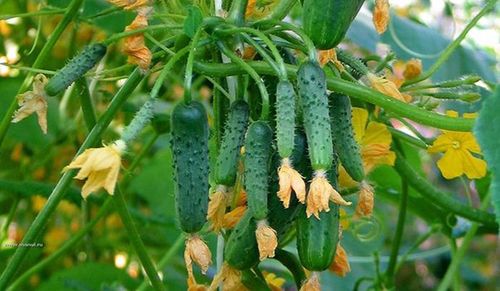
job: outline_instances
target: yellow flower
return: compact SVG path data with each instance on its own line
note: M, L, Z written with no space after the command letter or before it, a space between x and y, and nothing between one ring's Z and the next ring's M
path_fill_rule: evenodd
M376 31L380 34L384 33L386 30L390 19L389 6L389 1L387 0L376 0L374 9L373 14L373 21Z
M313 179L311 183L307 198L307 205L306 210L307 218L314 214L314 216L319 220L319 212L324 211L328 212L330 210L329 205L330 200L337 204L346 206L351 205L351 202L345 201L339 193L331 186L326 177L326 173L323 171L316 171Z
M346 277L344 276L351 271L350 267L347 254L345 250L341 245L340 243L337 244L336 253L334 259L332 263L329 268L330 271L341 277Z
M149 5L149 0L108 0L110 3L122 8L126 10L132 10L136 9Z
M407 80L413 79L419 76L422 72L422 64L421 60L417 59L411 59L407 62L400 60L395 61L392 66L392 71L386 70L385 74L387 79L393 82L396 86L399 89L403 83ZM403 95L407 101L408 97Z
M475 138L471 132L444 131L441 135L437 137L432 146L427 149L429 153L445 152L442 158L438 160L437 165L445 179L452 179L461 176L464 174L470 179L478 179L485 176L487 166L485 161L472 155L472 153L481 154L481 149ZM454 111L446 111L447 115L454 117L458 117L458 113ZM464 114L464 118L473 118L477 114Z
M211 254L210 250L204 241L197 235L192 235L187 238L185 247L184 258L188 274L192 274L192 262L196 263L201 269L201 273L205 274L208 268L211 263Z
M278 169L279 183L279 190L277 194L280 200L282 201L285 208L289 207L290 200L292 188L296 195L296 196L300 203L304 204L306 196L306 188L305 183L302 177L292 166L289 159L287 158L282 160L282 166Z
M357 205L355 212L357 216L371 216L372 212L373 212L374 202L374 196L373 189L367 182L363 181L361 185L359 193L359 197Z
M352 107L352 117L353 129L356 140L360 146L361 156L362 156L365 172L367 174L377 166L383 164L394 165L395 159L396 158L395 153L390 150L390 146L392 142L392 135L384 124L372 121L368 122L368 111L362 108ZM339 167L339 179L341 187L352 187L358 185L349 176L343 167Z
M339 71L344 71L345 69L341 62L337 59L337 55L335 49L331 49L329 50L319 50L319 55L318 53L319 61L319 62L322 67L328 63L331 62L336 66Z
M300 289L300 291L319 291L321 290L321 286L319 281L319 277L317 273L318 272L312 272L310 276L304 283Z
M237 207L231 211L225 214L223 220L223 228L227 229L231 229L234 228L237 223L238 223L245 213L247 208L246 206L239 206Z
M212 228L215 232L219 232L223 226L225 213L228 200L228 195L226 187L218 184L216 191L210 196L210 202L209 200L207 219L212 223Z
M121 164L121 152L125 149L125 145L123 141L120 140L111 145L98 148L92 148L86 150L67 166L63 170L64 172L73 169L80 169L75 179L84 180L87 179L82 189L82 196L85 200L89 194L103 188L111 195L113 196Z
M58 250L61 245L70 237L70 233L64 228L59 226L55 226L55 227L50 228L45 235L44 238L45 243L44 252L48 253L52 253L57 250Z
M128 57L128 62L132 64L138 65L140 69L144 71L148 70L151 63L152 58L152 54L150 50L146 47L143 33L139 33L129 36L125 40L124 48L124 52ZM146 13L139 13L130 25L125 28L125 31L130 31L148 27L148 21Z
M407 100L408 97L400 93L395 83L390 80L385 78L379 77L372 73L368 73L364 78L369 81L368 82L371 87L376 90L386 95L394 98L398 100L404 102L408 102L412 100Z
M269 257L275 257L275 250L278 245L277 235L275 230L269 226L266 220L261 220L257 222L257 228L255 233L258 246L260 259L261 261Z
M278 277L276 274L272 273L264 272L263 271L265 280L269 287L272 291L281 291L282 289L282 287L286 281L285 279Z
M34 77L33 86L33 91L28 91L24 93L17 96L19 108L14 114L12 121L13 123L17 123L30 115L36 112L38 119L38 123L40 127L45 135L47 132L47 107L48 107L45 93L44 88L48 81L48 79L42 74L38 74Z

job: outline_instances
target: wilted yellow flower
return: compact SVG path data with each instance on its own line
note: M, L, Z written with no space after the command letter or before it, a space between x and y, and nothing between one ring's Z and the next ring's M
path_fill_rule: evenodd
M326 177L326 173L323 171L316 171L313 179L311 183L307 198L307 205L306 209L307 217L309 217L314 214L314 216L319 220L319 212L324 211L328 212L330 210L329 205L330 200L337 204L346 206L352 203L345 201L339 193L331 186Z
M84 180L87 179L82 189L82 196L85 200L89 194L103 188L111 195L113 195L121 165L121 154L124 150L126 146L124 142L120 140L111 145L98 148L87 149L68 165L63 170L63 172L73 169L80 169L75 179Z
M384 33L386 31L388 24L390 20L389 1L387 0L376 0L374 9L373 14L373 21L376 31L380 34Z
M319 280L319 276L316 272L312 272L309 278L305 281L300 289L300 291L319 291L321 290L321 286Z
M306 187L303 178L292 166L289 159L285 157L282 161L281 167L278 169L279 183L279 190L277 194L281 201L282 201L285 208L289 207L290 200L292 188L296 195L296 196L300 203L304 204L306 196Z
M211 254L210 250L204 241L197 235L191 235L187 238L185 247L184 258L185 262L188 273L192 272L192 262L196 263L200 268L202 273L205 274L208 268L211 263Z
M385 74L387 79L395 84L398 89L400 88L403 83L407 80L413 79L419 76L422 72L422 64L421 60L417 59L411 59L407 62L400 60L395 61L392 66L392 71L387 70ZM402 93L403 97L407 100L409 99Z
M487 165L485 161L474 156L472 153L481 154L481 149L474 136L471 132L444 131L441 135L437 137L432 146L427 149L429 153L445 152L442 158L438 160L437 165L445 179L451 179L462 176L464 174L470 179L478 179L484 177L487 171ZM454 117L458 117L458 113L454 111L446 111L447 115ZM478 114L464 114L464 118L473 118Z
M336 253L334 259L332 263L329 268L330 271L341 277L345 277L345 275L351 271L349 263L347 254L345 250L341 245L340 243L337 244Z
M390 148L392 141L392 136L385 124L372 121L368 122L368 111L362 108L352 107L352 122L355 139L360 146L361 154L366 175L377 166L383 164L394 165L396 157L395 153ZM351 179L343 167L339 167L339 182L342 187L352 187L358 185L355 181Z
M421 60L417 59L410 59L406 64L406 68L404 72L404 77L409 80L409 79L413 79L419 76L422 72L422 64Z
M257 242L258 246L260 259L261 261L269 257L275 257L275 250L278 245L277 235L275 230L269 226L266 220L261 220L257 222L256 237Z
M398 100L404 102L408 102L412 100L407 100L405 96L399 92L399 91L395 83L394 83L390 80L380 77L376 76L375 74L369 73L365 76L372 88L386 95L394 98Z
M224 222L224 217L228 200L228 195L226 187L222 185L218 185L216 191L210 196L210 200L208 206L208 210L207 219L212 223L212 228L215 232L219 232L223 226Z
M198 284L192 272L188 272L188 276L187 283L188 287L187 291L205 291L209 288L208 287L202 284Z
M263 271L265 280L269 287L272 291L281 291L282 289L282 287L286 281L285 279L278 277L276 274L272 273L264 272Z
M124 53L128 56L128 62L132 64L136 64L144 71L148 70L151 63L152 58L152 54L150 50L146 47L143 33L138 33L133 35L129 36L125 39L124 49ZM147 17L144 13L139 13L132 23L126 27L125 31L130 31L147 27L148 23Z
M147 5L151 4L148 2L151 0L107 0L108 2L126 10L132 10L147 6Z
M248 288L245 287L241 281L241 272L238 270L233 268L226 263L224 263L220 271L214 278L208 290L213 291L217 290L219 285L223 282L223 291L248 291Z
M223 228L228 229L233 229L243 216L246 211L247 207L243 205L244 206L239 206L235 208L231 211L225 214L223 220Z
M331 48L333 49L327 50L319 50L318 53L319 62L321 66L322 67L328 63L331 62L336 66L339 71L344 71L345 69L341 62L337 59L337 55L335 49Z
M24 93L17 96L18 104L20 107L14 114L12 121L13 123L17 123L30 115L36 112L38 119L38 123L40 127L45 135L47 132L47 107L48 107L44 88L48 81L48 79L42 74L38 74L34 77L33 86L33 91L28 91Z
M364 180L361 184L357 206L355 211L356 215L361 217L364 216L368 216L372 215L373 211L374 203L374 197L373 188L365 181Z

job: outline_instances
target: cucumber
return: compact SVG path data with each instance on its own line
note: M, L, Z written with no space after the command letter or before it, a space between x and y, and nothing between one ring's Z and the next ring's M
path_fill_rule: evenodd
M172 146L174 157L175 197L177 213L181 229L188 233L198 232L202 228L206 221L208 202L209 185L208 181L209 173L208 139L209 135L209 131L206 111L201 103L194 101L189 104L180 103L175 107L172 113Z
M292 84L288 81L281 81L277 84L276 95L276 130L277 146L280 157L285 158L290 157L294 148L295 124L295 101L296 95Z
M305 32L311 39L317 48L323 50L331 49L339 44L344 37L349 27L359 11L365 0L303 0L303 28Z
M297 74L297 78L300 100L303 113L303 123L307 138L309 153L311 164L314 170L327 170L331 167L333 155L333 147L331 133L330 119L328 105L328 97L326 89L326 82L325 75L322 69L318 64L311 61L307 61L300 66Z
M255 234L256 228L256 224L254 219L249 211L247 211L232 231L225 245L224 254L225 261L232 267L241 270L247 269L253 266L259 262L259 253Z
M251 269L243 270L241 273L241 281L245 287L249 290L270 291L272 291L263 277L259 270L256 268L254 268L258 270L255 271ZM256 271L260 273L261 274L257 274Z
M249 211L256 220L261 220L266 218L268 213L267 205L268 189L269 167L272 147L271 148L273 138L271 129L267 123L263 121L256 121L251 124L248 129L245 141L245 157L244 164L245 186L247 197L247 202Z
M231 105L226 123L219 153L216 161L215 174L214 176L216 184L230 186L234 185L236 178L238 158L240 154L240 150L243 144L249 116L249 105L244 101L238 100Z
M45 92L50 96L54 96L65 90L67 88L76 80L81 77L101 60L105 54L107 49L105 45L100 43L85 46L82 52L72 59L50 79L45 88Z
M330 96L330 100L331 106L330 111L332 127L332 134L334 146L337 153L343 166L350 177L359 182L363 180L365 175L362 158L359 146L354 137L352 122L352 108L349 96L333 93Z
M307 269L311 271L322 271L328 269L333 260L339 238L339 206L334 203L330 203L330 212L319 212L319 220L315 217L308 218L303 206L297 218L297 248L301 264Z

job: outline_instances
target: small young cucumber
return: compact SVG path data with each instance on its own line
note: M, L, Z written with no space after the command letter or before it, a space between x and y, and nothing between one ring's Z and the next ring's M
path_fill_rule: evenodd
M240 150L243 145L244 139L249 117L249 105L244 101L238 100L231 105L226 123L219 153L216 162L215 174L214 176L216 184L230 186L234 185L236 178L238 158L240 154Z
M285 158L290 157L294 148L295 124L295 103L296 95L292 84L288 81L281 81L277 84L276 97L276 128L277 146L280 157Z
M359 146L354 137L352 122L351 102L349 96L334 93L330 95L331 106L330 110L332 127L333 144L343 166L350 177L359 182L363 180L365 175Z
M245 141L245 151L244 170L245 188L247 195L248 210L256 220L266 219L268 211L267 206L268 190L269 170L273 138L272 131L268 124L263 121L256 121L251 124L248 129Z
M297 218L297 248L300 260L303 266L310 271L322 271L328 269L334 257L339 236L339 206L331 201L329 212L319 212L320 221L315 217L307 218L306 212L303 206Z
M226 262L233 267L240 270L247 269L253 266L259 262L259 252L255 234L256 228L256 224L254 219L249 211L247 211L240 220L235 227L228 238L224 251L224 257Z
M333 148L331 133L330 119L328 105L328 97L326 89L326 82L325 75L321 67L315 62L307 61L300 66L297 74L297 78L300 100L303 113L303 123L307 138L311 163L314 170L328 170L331 166L332 162Z
M76 80L81 77L92 68L102 59L106 52L106 46L100 43L96 43L85 47L82 52L72 59L50 79L48 83L45 87L45 92L50 96L55 96L67 88Z
M178 217L180 224L182 230L188 233L193 233L198 231L202 228L206 221L208 203L209 183L208 185L209 169L208 142L209 131L206 111L201 103L194 101L189 104L180 103L175 107L172 113L172 145L174 157L174 169L176 184L175 199Z
M303 28L305 32L311 39L317 48L324 50L330 49L338 45L344 37L348 29L364 2L364 0L303 0Z

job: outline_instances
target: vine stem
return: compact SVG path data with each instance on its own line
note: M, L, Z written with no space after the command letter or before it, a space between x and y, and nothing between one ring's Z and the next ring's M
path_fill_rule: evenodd
M287 16L290 11L294 6L297 2L297 0L281 0L277 6L273 8L271 13L263 18L264 21L269 20L280 21Z
M479 223L473 222L470 228L467 232L462 242L461 246L457 249L455 254L452 259L451 263L443 279L438 287L437 291L446 291L452 282L455 275L457 273L461 263L474 238L475 235L479 227ZM489 191L482 202L480 209L482 210L486 210L490 203L491 195L491 191Z
M442 129L467 132L472 130L474 123L474 119L456 118L425 110L398 100L367 87L340 79L332 76L327 76L327 83L328 89L381 107L388 111L393 112L403 117L408 118L422 124ZM237 64L216 64L199 62L195 62L195 70L203 74L214 76L223 77L247 73L247 69L243 68L243 65ZM245 67L249 67L259 74L270 75L276 75L274 71L267 63L259 61L253 61L245 62L238 58L238 59ZM292 78L296 78L297 66L293 65L286 65L288 74Z
M478 22L481 18L492 10L495 6L497 0L489 0L485 6L481 10L468 24L465 28L455 40L441 53L439 58L436 61L427 71L417 78L406 81L402 86L403 87L420 82L429 78L437 71L458 47L465 38L469 32Z
M84 0L72 0L66 9L66 11L62 19L56 27L41 50L34 62L32 68L38 69L42 67L53 49L57 41L69 24L77 14L81 5ZM8 108L0 124L0 147L3 142L10 126L13 114L17 107L17 98L14 98ZM33 73L29 73L25 78L16 95L16 96L24 92L28 87L31 81Z
M76 155L81 154L84 150L93 146L98 143L102 135L109 125L114 116L135 88L143 78L142 74L139 69L135 69L124 84L116 94L105 113L101 117L80 147ZM46 224L48 220L65 194L67 189L70 185L76 173L75 169L64 173L56 185L43 208L36 217L27 231L23 238L22 243L27 244L35 242ZM15 274L18 268L23 261L30 248L17 248L13 256L0 277L0 290L5 289L9 282Z
M20 199L19 197L15 197L10 209L7 217L2 226L0 230L0 243L3 243L4 238L7 236L8 230L11 223L14 218L16 212L19 204Z
M120 215L123 223L127 231L128 236L140 260L145 271L153 286L157 290L166 290L151 259L148 254L144 244L133 221L127 208L126 202L122 193L119 187L118 187L115 194L113 199Z
M201 37L203 31L201 26L200 26L193 37L191 43L189 47L189 53L186 65L185 75L184 82L184 101L186 104L190 104L192 100L192 82L193 68L194 58L198 43Z
M63 9L45 9L32 12L16 14L0 16L0 20L5 20L13 18L19 18L34 17L38 16L51 15L62 14L66 12L66 8L61 8Z

